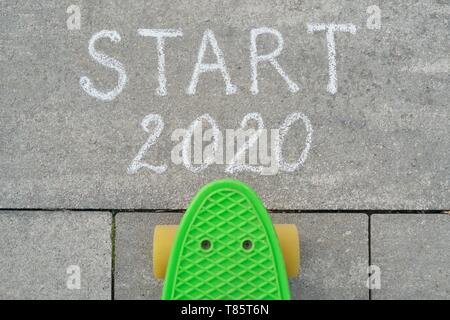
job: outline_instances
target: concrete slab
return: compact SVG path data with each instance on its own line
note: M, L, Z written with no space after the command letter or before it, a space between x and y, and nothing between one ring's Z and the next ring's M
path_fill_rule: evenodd
M372 292L373 299L416 299L420 300L431 299L450 299L450 253L449 249L450 237L450 215L426 215L403 214L399 215L372 215L371 220L371 246L372 264L379 266L381 273L381 288Z
M369 292L366 287L368 258L368 217L362 214L276 214L272 217L275 223L295 223L300 230L302 250L301 257L301 274L299 278L290 280L290 288L294 299L369 299ZM115 299L160 299L163 281L154 279L152 271L152 240L154 226L158 224L178 224L181 215L173 213L135 213L119 213L116 217Z
M201 185L213 179L225 177L238 177L253 186L271 209L444 209L449 207L450 143L448 132L450 91L449 86L449 50L448 3L433 0L382 2L380 30L370 17L377 14L368 2L313 0L301 1L239 1L232 4L216 0L156 0L151 2L115 0L96 2L82 2L80 30L68 30L66 20L74 28L75 10L66 13L69 2L52 0L39 4L32 0L3 0L2 4L0 69L2 76L0 143L3 147L0 156L0 208L114 208L183 209ZM188 128L195 119L206 113L215 119L221 130L238 128L244 115L259 111L268 129L279 128L289 113L301 112L309 118L313 132L308 156L298 171L263 177L253 173L227 174L224 165L213 165L199 173L193 173L171 161L171 152L177 143L170 140L172 133L178 128ZM290 88L273 66L264 61L258 66L259 94L252 94L250 31L258 27L276 28L282 35L285 45L277 60L291 81L298 85L299 91L291 84ZM224 57L231 83L236 86L236 94L226 95L225 81L220 72L200 74L195 95L187 95L203 34L207 28L212 30ZM118 72L97 62L88 54L88 44L93 35L104 29L119 33L122 40L106 38L95 43L96 49L121 62L127 76L126 86L114 100L105 102L91 96L80 85L88 77L97 91L108 92L118 85ZM308 33L307 24L331 22L355 25L356 32L336 32L337 90L335 94L328 93L329 65L325 32ZM126 171L154 130L151 123L146 133L139 125L148 114L159 114L166 123L161 135L143 156L142 161L154 165L167 164L167 171L159 175L144 167L131 175ZM165 40L165 72L167 96L159 96L156 91L162 78L157 72L158 58L155 39L137 34L139 28L166 28L181 29L184 36ZM293 161L299 157L306 143L306 127L298 123L292 126L282 152L287 161ZM271 53L277 46L276 34L264 34L257 38L257 54ZM208 45L205 62L213 62L217 59Z
M12 211L0 213L0 299L105 299L111 299L111 214L99 212L20 212Z
M132 299L145 299L158 300L161 296L163 282L154 278L153 274L152 263L153 230L156 224L178 224L181 215L174 213L151 213L134 212L130 213L120 213L116 215L115 268L115 299L121 300Z
M364 214L303 214L297 215L293 214L283 215L273 217L274 223L295 223L300 230L302 251L301 256L301 274L299 279L292 279L290 283L293 296L302 300L308 299L346 299L353 300L357 299L364 300L370 297L366 286L368 259L368 217Z

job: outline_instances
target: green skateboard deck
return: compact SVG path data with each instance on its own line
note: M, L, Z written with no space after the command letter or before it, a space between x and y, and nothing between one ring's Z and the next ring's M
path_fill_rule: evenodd
M185 214L176 233L168 264L162 297L165 300L249 300L290 299L290 294L284 260L277 236L269 215L256 193L246 185L236 180L219 180L206 186L195 196Z

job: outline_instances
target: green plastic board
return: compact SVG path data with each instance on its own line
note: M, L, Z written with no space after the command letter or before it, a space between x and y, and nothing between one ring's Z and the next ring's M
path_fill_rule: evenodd
M199 300L247 300L290 299L290 295L285 265L277 236L269 215L256 193L246 185L236 180L219 180L211 183L203 188L194 198L180 223L169 260L162 298L172 300L184 300L188 299Z

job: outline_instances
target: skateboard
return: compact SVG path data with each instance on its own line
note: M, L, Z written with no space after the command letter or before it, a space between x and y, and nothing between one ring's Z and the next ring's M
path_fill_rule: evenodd
M153 270L156 278L165 279L162 295L162 300L290 300L288 277L295 277L299 274L300 258L300 243L296 226L287 224L274 226L263 204L255 192L248 186L237 180L220 180L211 183L202 188L193 199L179 225L159 225L155 227L153 245Z

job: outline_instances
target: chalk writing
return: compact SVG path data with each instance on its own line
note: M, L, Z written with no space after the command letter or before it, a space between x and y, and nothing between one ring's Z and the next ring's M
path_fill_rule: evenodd
M313 130L310 121L308 117L302 113L295 113L288 115L284 122L280 128L280 136L276 151L276 156L278 160L279 169L286 172L293 172L299 168L299 166L303 166L308 156L309 151L311 147ZM284 141L290 128L294 123L301 119L305 126L307 134L306 137L305 147L302 152L299 159L294 163L286 163L283 157L282 153L282 149Z
M259 93L258 84L258 64L262 62L267 61L272 65L287 83L290 91L294 93L300 90L299 89L298 85L289 79L289 78L276 59L281 53L283 49L284 45L284 41L282 36L280 32L276 30L271 28L264 27L262 28L252 29L251 32L250 58L251 62L251 75L252 80L251 89L251 93L255 95ZM274 35L277 39L278 43L278 47L272 52L268 54L262 55L257 55L257 45L256 41L258 36L264 33Z
M141 126L145 132L150 133L148 127L151 122L155 123L155 128L152 134L150 134L146 142L140 149L137 155L133 160L128 168L128 174L134 174L138 172L138 170L144 167L156 173L161 174L167 170L167 166L165 165L156 166L148 164L142 161L143 157L150 147L156 143L156 141L160 136L162 132L164 127L164 123L161 116L156 114L149 114L142 120Z
M356 34L356 27L352 24L308 24L307 27L309 33L313 33L317 31L326 31L326 37L328 53L329 71L329 82L327 86L327 91L333 95L337 93L337 83L336 60L336 51L335 36L335 32L348 32L352 34Z
M246 171L263 175L272 175L277 174L279 170L288 173L293 172L304 165L311 147L313 130L309 118L301 112L293 113L287 116L280 128L272 130L271 136L273 141L271 158L267 157L267 141L262 141L261 138L267 139L267 132L261 115L255 112L245 115L238 130L226 129L227 145L227 165L225 169L226 173L233 174ZM176 145L170 154L174 164L183 164L186 169L194 173L198 173L206 169L212 164L223 164L223 136L215 120L208 114L204 114L192 122L188 129L178 129L174 130L171 137L171 141L177 141L181 138L181 143ZM144 118L141 125L145 132L149 133L148 125L153 122L155 126L154 130L131 163L128 168L128 174L135 174L142 168L146 168L158 174L164 173L167 169L166 165L156 166L150 165L142 161L145 154L160 136L164 127L164 123L161 116L154 114L150 114ZM287 163L283 157L282 150L285 139L291 127L301 119L306 131L305 146L298 160L293 163ZM262 164L267 164L271 166L252 166L245 163L245 157L248 151L251 165L257 163L258 151L256 147L259 140L260 145L259 155ZM256 130L248 128L250 121L255 121L257 126ZM205 121L210 127L203 135L202 126ZM212 142L203 149L203 141ZM234 154L236 138L237 140L237 152ZM194 161L192 161L192 153L194 154ZM195 151L192 152L192 143Z
M269 63L278 73L287 84L288 89L292 94L300 91L299 85L290 78L277 60L281 55L284 45L283 35L276 29L265 27L250 29L250 67L251 77L250 91L252 95L257 95L259 91L258 66L263 63ZM219 72L225 81L225 95L232 95L237 93L237 86L233 84L225 60L224 54L212 30L208 29L204 32L191 78L185 94L195 95L200 77L203 73ZM97 41L106 38L115 43L122 41L120 35L115 31L103 30L93 35L89 42L88 49L89 53L94 60L105 67L115 70L118 74L118 85L110 91L104 92L96 89L89 78L85 76L81 77L80 82L81 87L88 95L103 101L112 101L121 93L127 82L127 77L124 66L116 59L96 50L95 45ZM328 60L329 80L326 91L334 95L338 90L338 80L336 68L336 47L335 32L344 32L355 34L357 29L353 24L332 24L319 23L307 25L307 32L312 33L326 31L326 45L328 53ZM155 92L157 96L167 96L167 88L165 44L167 38L183 37L182 29L138 29L138 34L144 37L156 37L156 42L158 65L158 79L159 85ZM258 54L258 38L263 35L269 35L276 39L277 46L272 52L264 54ZM373 12L367 23L369 28L376 28L379 21L379 12L372 5L367 12ZM210 47L216 59L216 63L204 63L207 47Z
M80 78L80 84L83 90L88 94L93 97L103 101L112 101L121 93L125 86L127 81L127 76L123 65L117 60L108 56L104 53L100 52L95 49L95 44L99 39L108 38L115 43L122 41L120 35L115 31L103 30L93 35L89 42L89 46L88 47L90 56L103 66L116 70L118 74L118 84L114 89L108 92L102 92L98 90L93 86L92 81L88 77L84 76Z
M208 29L204 33L198 54L197 62L194 68L194 70L190 84L187 90L187 94L194 95L196 91L197 83L198 83L200 74L207 72L220 71L224 79L226 86L225 94L230 95L236 93L237 87L231 83L230 75L227 70L222 50L219 47L216 39L213 32ZM207 64L203 63L204 56L207 48L207 44L210 44L216 57L218 63L211 64Z
M183 34L181 30L165 29L139 29L138 32L141 36L148 37L155 37L157 40L158 64L158 73L159 87L156 91L157 95L162 96L167 96L167 90L166 85L167 81L165 73L165 54L164 50L165 46L165 38L181 37Z
M241 123L241 130L243 130L247 127L250 120L255 120L257 124L257 131L249 131L253 133L248 140L243 143L237 143L243 146L237 151L230 164L226 169L226 173L233 173L245 171L248 171L256 173L261 173L263 167L259 167L248 165L243 163L239 164L239 160L240 161L244 162L242 158L249 149L256 144L265 127L262 117L259 113L251 113L246 115L243 119ZM239 137L247 138L242 133ZM256 154L255 152L249 154Z

